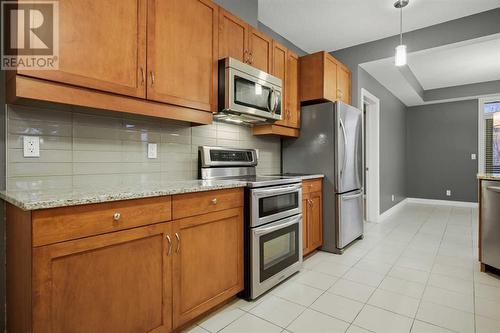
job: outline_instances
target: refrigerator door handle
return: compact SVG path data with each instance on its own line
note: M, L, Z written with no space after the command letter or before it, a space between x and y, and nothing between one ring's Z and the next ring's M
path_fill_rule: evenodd
M344 201L356 199L362 196L363 196L363 191L362 191L358 193L353 195L346 196L342 196L342 200Z
M340 119L339 117L340 125L340 126L342 130L344 142L343 159L342 168L340 171L340 178L342 179L346 167L347 157L347 137L345 127L341 117Z

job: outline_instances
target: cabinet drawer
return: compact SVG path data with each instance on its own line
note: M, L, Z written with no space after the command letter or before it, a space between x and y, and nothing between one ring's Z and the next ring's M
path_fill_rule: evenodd
M74 239L116 231L144 225L162 222L171 220L172 205L170 196L121 201L107 203L49 209L37 211L33 211L33 246L39 246Z
M174 196L172 204L173 208L173 219L178 219L227 209L241 207L243 206L243 189L239 188L237 189L233 189L214 191L201 192L179 195Z
M322 179L315 179L311 180L305 180L302 182L303 190L303 194L313 193L314 192L318 192L322 191Z

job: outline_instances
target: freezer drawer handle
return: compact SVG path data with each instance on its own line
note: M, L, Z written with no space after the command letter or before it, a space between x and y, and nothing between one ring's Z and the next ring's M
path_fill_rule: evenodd
M487 189L488 190L500 193L500 187L492 186L488 186Z
M362 196L363 196L363 192L360 192L360 193L348 196L346 196L342 197L342 200L347 201L345 200L350 200L358 198Z

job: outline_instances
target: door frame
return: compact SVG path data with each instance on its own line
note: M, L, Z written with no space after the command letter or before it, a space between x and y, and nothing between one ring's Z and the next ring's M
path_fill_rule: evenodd
M369 171L367 175L366 168L363 173L364 183L366 187L366 213L365 220L371 222L379 222L380 212L380 100L374 95L365 89L361 87L360 100L360 107L364 113L364 104L367 104L366 127L366 147L364 147L366 154L365 168L367 166Z

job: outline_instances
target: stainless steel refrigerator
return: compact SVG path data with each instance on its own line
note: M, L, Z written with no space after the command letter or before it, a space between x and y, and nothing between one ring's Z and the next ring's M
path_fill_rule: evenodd
M283 140L282 159L282 165L283 173L321 173L325 175L323 190L323 243L322 250L337 253L342 253L343 249L352 242L363 235L363 115L360 110L349 105L339 102L329 102L301 107L301 129L299 138Z

